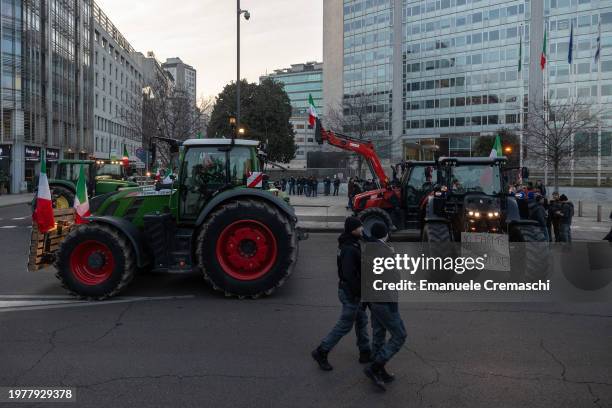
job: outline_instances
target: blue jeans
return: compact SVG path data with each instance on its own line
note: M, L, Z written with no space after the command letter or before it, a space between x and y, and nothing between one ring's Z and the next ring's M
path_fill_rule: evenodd
M368 332L368 319L367 314L360 302L354 302L343 288L338 288L338 296L342 306L341 314L336 324L325 338L321 342L320 346L323 351L328 352L332 350L341 339L343 337L350 332L354 324L357 341L357 345L360 352L370 352L370 342Z
M401 348L406 340L407 334L396 303L370 303L370 308L372 316L372 354L375 362L383 365L389 361ZM390 332L390 339L386 342L386 333Z
M560 242L568 242L568 243L572 242L571 235L571 228L570 224L566 223L559 223L559 228Z

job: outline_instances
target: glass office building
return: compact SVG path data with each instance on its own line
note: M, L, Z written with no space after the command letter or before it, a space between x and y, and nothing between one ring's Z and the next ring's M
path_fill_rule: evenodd
M314 130L308 128L308 105L309 95L312 95L316 108L320 111L322 104L323 64L316 62L309 62L301 64L293 64L290 68L275 70L274 73L261 77L260 80L267 77L271 78L284 84L284 88L290 99L292 107L292 116L290 121L293 125L295 133L295 143L297 147L295 158L288 165L289 168L305 168L308 152L316 151L320 151L321 149L314 139Z
M0 22L1 44L0 70L2 77L0 115L2 122L0 129L0 181L0 188L16 193L28 189L32 189L35 176L38 172L42 148L46 148L51 170L59 158L87 157L92 150L92 109L91 35L92 29L91 24L92 0L71 1L53 0L44 2L35 0L0 0L2 17Z
M562 101L572 97L591 104L603 112L603 126L598 135L576 135L577 143L588 143L592 148L578 156L572 166L577 171L595 171L598 166L609 175L612 171L610 133L612 126L612 1L602 0L344 0L342 13L336 13L332 4L324 4L324 13L337 19L339 14L343 16L342 33L324 31L324 42L341 42L342 47L324 46L324 60L332 63L341 58L342 71L335 72L324 85L325 90L335 88L328 83L342 77L342 95L327 95L326 100L342 98L345 102L358 95L371 95L371 112L384 112L384 121L373 135L384 158L428 159L435 155L470 156L478 137L495 134L502 128L519 130L521 107L526 114L530 102L542 97L545 74L549 98ZM545 26L548 33L548 65L543 73L539 64ZM567 61L570 29L574 25L574 59L571 68ZM601 59L594 63L597 33L601 24ZM342 49L342 56L337 55L336 49ZM519 63L519 49L523 58Z

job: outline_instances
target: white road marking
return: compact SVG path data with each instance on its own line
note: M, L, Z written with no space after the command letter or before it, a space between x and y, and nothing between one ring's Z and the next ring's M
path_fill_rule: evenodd
M10 218L13 220L23 220L27 218L30 218L25 216L23 217L18 217Z
M7 226L0 226L0 229L11 229L16 228L18 227L13 225L9 225Z
M149 297L132 297L118 298L113 300L95 301L84 301L74 298L71 300L55 300L47 299L31 300L27 301L23 300L18 300L6 301L0 300L0 313L19 311L26 311L48 309L54 309L70 307L76 307L99 306L122 303L163 300L174 300L194 298L196 295L185 295L183 296L171 296Z

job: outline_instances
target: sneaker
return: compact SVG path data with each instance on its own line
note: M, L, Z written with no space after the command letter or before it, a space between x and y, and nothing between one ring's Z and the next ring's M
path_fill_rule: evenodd
M373 364L365 368L364 371L365 374L373 383L375 385L382 391L386 391L386 388L384 382L381 377L379 369L380 366L377 366L375 362Z
M382 366L379 371L381 379L382 379L385 384L386 384L390 383L394 381L395 377L394 375L386 371L386 370L384 366Z
M324 351L319 347L318 348L312 351L311 355L313 359L317 362L320 368L321 369L325 371L330 371L334 368L329 364L327 357L328 353Z
M367 351L369 352L360 352L359 357L359 363L363 364L373 362L372 356L371 352Z

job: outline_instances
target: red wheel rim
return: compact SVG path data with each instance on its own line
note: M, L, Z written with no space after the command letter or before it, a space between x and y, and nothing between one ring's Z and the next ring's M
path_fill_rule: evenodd
M70 264L71 270L74 276L80 283L91 286L100 284L107 280L111 275L115 267L115 262L114 257L110 249L106 244L93 240L89 240L80 243L75 247L70 256Z
M236 279L243 280L255 280L266 274L273 266L277 257L277 244L275 236L268 227L259 221L251 220L240 220L229 225L223 230L216 243L216 254L218 262L227 274Z

